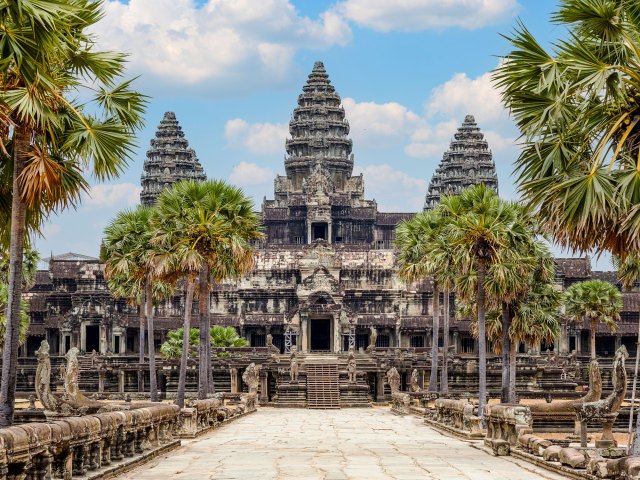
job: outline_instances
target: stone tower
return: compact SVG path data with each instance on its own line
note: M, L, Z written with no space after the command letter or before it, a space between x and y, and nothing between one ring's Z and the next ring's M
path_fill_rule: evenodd
M294 191L301 191L303 187L303 180L320 170L338 190L343 190L353 171L352 140L348 139L349 125L345 118L345 112L341 104L341 99L330 81L322 62L316 62L298 98L298 105L294 110L289 126L291 137L286 143L287 156L285 162L286 175L290 180Z
M166 112L156 132L155 138L150 141L151 147L147 152L147 158L144 163L141 179L142 190L140 197L142 205L149 206L153 205L162 190L183 179L202 181L206 180L206 176L197 158L194 150L189 147L188 141L184 138L184 134L173 112Z
M431 180L426 197L424 209L430 209L437 205L442 194L455 194L468 187L482 183L498 192L498 181L492 154L484 137L476 123L475 118L471 115L467 115L462 125L454 136L454 140L450 144L449 150L445 152L442 159Z

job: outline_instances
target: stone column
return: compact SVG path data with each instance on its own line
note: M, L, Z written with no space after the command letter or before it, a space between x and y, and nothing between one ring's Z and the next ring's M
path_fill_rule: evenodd
M121 371L118 371L118 392L120 393L124 393L125 379L125 373L123 370L119 370Z
M312 242L312 234L311 223L308 219L307 222L307 244L311 244Z
M231 389L231 393L238 393L238 372L237 368L230 368L230 375Z
M268 402L268 372L260 370L259 376L260 382L260 389L259 402Z
M308 350L308 320L306 316L300 318L300 322L301 320L300 341L298 347L301 352L306 353Z
M459 346L460 341L458 332L456 331L453 332L453 336L454 354L456 355L459 353L460 345Z
M119 337L120 341L120 350L121 354L123 354L127 353L126 350L126 331Z
M101 393L105 392L104 391L105 377L105 373L107 373L103 370L100 370L98 374L99 376L98 380L99 380L98 388L98 392Z
M103 355L107 354L108 347L107 330L107 325L101 322L99 326L99 353Z
M328 236L327 240L329 244L332 244L332 222L330 221L328 221L328 233L327 231Z
M382 372L377 372L376 375L376 401L385 401L384 390L385 374Z
M80 327L80 349L82 352L86 352L86 324L81 322Z
M337 319L335 315L332 321L333 329L333 353L340 353L342 349L342 343L341 326L338 317Z

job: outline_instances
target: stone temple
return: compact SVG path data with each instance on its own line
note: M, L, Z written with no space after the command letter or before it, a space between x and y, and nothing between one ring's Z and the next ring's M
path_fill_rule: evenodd
M255 270L246 278L216 285L211 293L212 324L232 326L249 341L248 356L216 358L216 388L238 388L238 371L272 350L289 353L294 344L303 355L323 354L335 360L336 368L344 368L349 347L361 352L374 350L358 361L366 375L358 380L358 392L344 391L362 400L385 397L383 376L393 357L405 383L409 371L428 367L432 322L432 284L427 280L410 286L399 280L393 243L396 225L416 212L395 213L379 212L376 202L365 197L365 177L353 174L354 161L348 123L340 98L321 62L316 62L300 94L290 122L290 137L286 142L285 175L275 178L273 199L262 202L261 213L266 239L259 245ZM36 284L28 293L31 321L28 339L20 355L31 358L44 338L48 340L53 357L63 355L72 347L106 356L102 385L105 391L136 391L139 311L110 295L104 279L104 266L97 259L74 254L52 255L46 269L38 271ZM440 196L480 182L499 189L492 153L472 115L463 120L429 185L424 208L432 208ZM182 178L205 180L205 174L172 112L166 114L161 122L143 167L141 202L150 206L161 190ZM455 319L451 307L450 340L453 362L450 370L452 388L467 389L468 361L474 362L477 347L468 321ZM616 334L598 330L598 354L610 357L622 342L634 353L640 299L638 292L623 292L624 311ZM553 345L520 345L520 351L535 355L549 348L562 352L588 353L589 326L565 321L560 336ZM597 277L619 284L614 272L592 272L588 258L557 259L557 283L561 289L575 282ZM155 308L155 344L158 349L169 331L180 327L185 306L183 294L179 293ZM303 401L304 394L279 382L278 365L262 365L262 398ZM177 376L174 364L160 362L161 389L174 390ZM21 389L30 386L33 365L27 361L19 378ZM489 369L490 389L499 385L499 370ZM86 373L88 384L97 384L97 372Z

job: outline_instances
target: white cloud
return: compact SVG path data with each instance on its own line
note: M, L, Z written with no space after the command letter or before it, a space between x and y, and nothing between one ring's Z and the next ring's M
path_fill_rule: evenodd
M283 153L285 150L285 141L288 134L288 126L285 124L261 123L251 124L242 119L236 118L226 122L225 127L225 135L229 143L236 146L241 146L254 154L270 154Z
M356 145L377 146L384 145L404 137L420 123L420 117L401 104L394 102L381 104L373 102L357 102L351 98L344 98L343 103L350 126L350 133Z
M418 211L423 205L428 183L423 179L412 177L405 172L395 169L387 164L361 166L357 164L354 168L354 174L364 174L366 197L375 198L381 211Z
M275 84L290 78L293 57L300 48L321 49L335 44L344 45L351 41L351 31L345 20L334 11L326 11L316 19L300 16L289 0L210 0L199 6L192 0L134 0L124 3L120 0L108 0L104 7L106 16L96 27L101 47L130 52L131 67L134 72L153 77L156 82L164 82L172 87L200 85L218 93L245 88L259 84Z
M56 236L62 231L62 228L60 224L54 223L46 223L42 229L42 237L44 238L48 238Z
M268 168L261 167L255 163L241 162L239 164L235 165L229 177L229 181L234 184L243 187L271 183L275 176L274 172Z
M405 0L401 1L377 0L346 0L339 3L336 8L344 17L366 27L385 32L396 30L405 31L418 31L428 29L441 29L453 27L459 27L467 29L474 29L498 23L513 16L517 11L519 6L516 0Z
M83 205L94 207L133 206L139 203L139 197L141 190L141 186L130 183L122 183L118 184L98 185L92 186L88 194L84 195L82 201Z

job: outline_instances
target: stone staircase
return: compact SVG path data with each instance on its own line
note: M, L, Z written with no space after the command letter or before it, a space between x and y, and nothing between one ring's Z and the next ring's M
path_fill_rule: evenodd
M340 395L337 357L321 357L317 359L311 357L307 357L306 362L307 384L307 406L311 409L340 409Z

